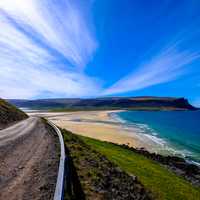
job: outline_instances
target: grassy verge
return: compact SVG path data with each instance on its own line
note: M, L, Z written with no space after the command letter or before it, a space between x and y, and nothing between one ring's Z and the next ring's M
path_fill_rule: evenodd
M69 200L73 199L82 200L86 199L89 200L132 200L136 199L141 200L152 200L151 195L149 191L145 190L144 186L139 182L135 176L131 176L122 170L115 164L110 161L103 155L97 151L93 149L77 136L68 131L63 130L64 140L66 146L66 150L69 158L68 163L68 167L70 170L70 174L68 174L68 178L71 179L71 192L66 192L66 197L65 199Z
M89 145L94 149L98 151L104 155L110 160L116 164L122 169L128 173L136 175L144 186L151 191L158 200L200 200L200 189L193 186L182 178L176 175L157 163L138 154L114 145L109 143L100 141L86 137L80 136L85 143Z

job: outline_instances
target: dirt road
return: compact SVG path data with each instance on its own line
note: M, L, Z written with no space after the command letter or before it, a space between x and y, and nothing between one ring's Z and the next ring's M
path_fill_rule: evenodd
M59 159L59 141L54 131L39 118L31 117L26 120L22 121L17 124L6 129L0 131L0 200L46 200L53 199L58 169Z

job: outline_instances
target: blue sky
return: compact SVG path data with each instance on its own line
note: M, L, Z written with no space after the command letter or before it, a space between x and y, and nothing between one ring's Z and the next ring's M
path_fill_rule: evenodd
M74 97L121 96L135 96L146 95L186 97L196 105L200 105L200 12L200 2L196 0L163 0L159 1L153 0L83 0L4 0L0 0L0 96L4 98L32 98Z

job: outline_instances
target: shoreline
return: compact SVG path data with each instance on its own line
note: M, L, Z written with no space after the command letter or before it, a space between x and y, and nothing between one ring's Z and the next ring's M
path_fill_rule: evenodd
M116 113L122 112L126 110L108 110L106 111L88 111L66 112L33 112L27 113L31 116L37 115L38 116L45 117L49 119L54 123L60 127L71 131L76 134L85 136L89 137L103 141L112 142L118 144L125 144L131 147L138 148L144 148L151 152L155 152L158 147L164 141L156 141L155 137L152 140L152 136L139 133L139 128L127 125L112 115Z
M118 117L116 113L123 112L127 110L109 110L105 111L87 111L65 112L45 112L39 111L27 113L31 116L35 116L34 115L47 118L60 127L68 130L76 134L88 137L121 145L127 145L134 148L143 148L151 153L155 153L160 154L166 156L170 155L185 158L187 161L187 156L191 152L184 152L179 150L172 146L166 141L155 134L151 134L151 131L147 125L143 124L132 124L122 120ZM149 134L145 131L149 129ZM188 160L189 162L194 160Z

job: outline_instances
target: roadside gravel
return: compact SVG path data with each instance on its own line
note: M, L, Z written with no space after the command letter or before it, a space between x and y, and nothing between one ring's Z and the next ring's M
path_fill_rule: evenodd
M17 124L6 129L0 131L0 200L10 199L8 200L40 200L44 199L48 200L53 199L57 175L59 160L59 141L56 134L54 132L41 118L31 117L26 120L22 121Z

